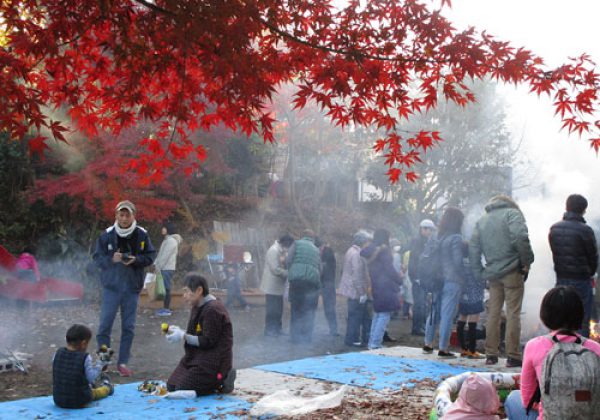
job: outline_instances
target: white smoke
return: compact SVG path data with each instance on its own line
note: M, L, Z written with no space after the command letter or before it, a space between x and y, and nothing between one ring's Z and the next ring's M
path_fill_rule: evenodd
M515 192L515 196L527 220L535 259L526 288L526 294L523 307L526 312L524 330L535 326L539 321L539 305L545 292L555 284L552 256L548 241L549 226L561 219L565 209L566 198L571 194L581 194L587 198L589 205L585 217L593 229L600 218L600 203L594 189L600 179L600 162L585 140L567 136L566 132L560 132L560 123L557 118L552 118L552 107L548 100L536 98L521 91L508 92L511 105L511 124L514 132L523 132L522 152L528 156L532 167L522 173L536 175L527 177L516 175L515 184L526 185Z

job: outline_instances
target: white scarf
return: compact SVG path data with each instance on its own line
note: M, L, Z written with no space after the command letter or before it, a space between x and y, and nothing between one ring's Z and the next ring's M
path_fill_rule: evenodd
M115 221L114 227L118 236L122 238L125 238L131 235L138 225L135 219L129 228L122 228L119 226L117 221Z

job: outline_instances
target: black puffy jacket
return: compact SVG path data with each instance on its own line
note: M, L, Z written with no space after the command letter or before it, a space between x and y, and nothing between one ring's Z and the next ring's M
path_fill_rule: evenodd
M562 221L556 223L551 227L549 235L549 240L553 255L554 268L558 279L590 279L596 272L598 265L598 253L596 241L593 230L586 224L585 220L581 215L570 212L566 212L563 217Z

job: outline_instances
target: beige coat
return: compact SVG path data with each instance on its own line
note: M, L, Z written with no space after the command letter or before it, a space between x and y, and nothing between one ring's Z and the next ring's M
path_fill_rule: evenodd
M265 263L260 288L264 293L274 295L283 295L285 290L285 286L287 279L287 270L283 267L284 251L283 247L276 241L269 249L266 254Z

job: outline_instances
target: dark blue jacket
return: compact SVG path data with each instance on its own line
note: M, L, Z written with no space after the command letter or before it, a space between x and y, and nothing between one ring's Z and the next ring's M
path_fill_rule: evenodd
M588 280L596 273L598 265L598 253L595 235L592 229L587 225L585 220L582 215L570 212L566 212L563 217L562 221L556 223L551 227L549 235L549 241L553 256L554 268L558 279L577 279Z
M138 226L130 237L132 241L132 246L131 253L136 259L134 263L128 266L121 263L113 263L112 258L118 247L118 240L116 231L112 225L100 237L97 241L93 256L93 260L100 269L100 278L102 287L115 291L127 291L139 293L143 287L144 277L144 267L148 266L152 264L156 255L156 252L145 229Z
M467 276L463 260L465 255L462 235L458 234L451 234L440 239L440 252L443 278L445 282L449 281L464 285Z
M379 246L372 244L361 251L361 256L367 260L371 282L372 295L373 299L373 310L376 312L393 312L400 309L399 291L403 280L400 274L394 269L393 262L393 258L389 247L382 245Z

